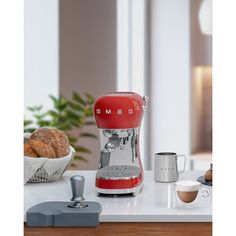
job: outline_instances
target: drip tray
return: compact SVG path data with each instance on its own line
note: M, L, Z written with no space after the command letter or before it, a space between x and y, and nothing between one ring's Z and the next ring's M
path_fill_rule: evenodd
M136 167L137 166L123 165L113 165L111 166L107 166L97 170L96 178L109 179L125 179L136 178L140 176L140 168Z
M134 195L133 191L132 193L118 193L116 194L112 193L114 194L102 193L98 193L99 198L100 197L109 198L113 197L111 198L123 198L132 197L132 199Z

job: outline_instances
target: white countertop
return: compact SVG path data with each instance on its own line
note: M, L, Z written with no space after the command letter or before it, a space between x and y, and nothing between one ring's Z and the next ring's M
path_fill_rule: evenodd
M192 203L190 207L181 207L175 198L174 187L174 183L162 183L154 182L153 177L153 171L144 171L144 185L141 193L134 197L117 197L113 198L109 197L97 197L95 193L95 177L96 171L66 171L61 179L55 182L48 183L26 184L24 187L24 217L27 210L32 206L39 203L47 201L70 201L72 196L70 184L70 177L74 175L83 175L85 178L85 185L84 196L87 201L96 201L102 204L102 212L100 216L100 222L212 222L212 191L211 187L203 186L210 190L210 196L204 199L199 193L197 199ZM195 180L204 173L201 171L187 171L181 174L179 179L188 179Z

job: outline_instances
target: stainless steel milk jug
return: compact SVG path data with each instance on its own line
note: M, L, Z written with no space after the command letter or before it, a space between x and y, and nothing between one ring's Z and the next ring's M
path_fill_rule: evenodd
M156 153L154 157L154 180L160 182L173 182L177 181L179 177L179 173L181 173L185 171L186 157L185 155L177 155L177 153L171 152L159 152L161 153ZM183 157L184 158L183 167L180 171L178 168L178 161L177 161L179 157Z

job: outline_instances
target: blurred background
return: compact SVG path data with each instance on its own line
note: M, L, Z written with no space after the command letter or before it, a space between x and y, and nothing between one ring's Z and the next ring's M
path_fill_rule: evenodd
M25 113L26 125L33 126L32 122L38 119L42 120L43 114L49 114L56 119L57 111L55 104L60 96L72 106L71 117L81 125L74 124L67 129L75 135L79 132L82 126L87 135L81 135L76 141L80 149L80 155L71 168L82 169L97 169L100 155L98 132L90 112L93 99L112 91L133 91L149 97L149 105L142 124L140 145L143 164L145 169L152 169L154 153L162 151L171 151L187 155L188 159L187 169L208 169L212 159L212 97L211 22L209 22L210 0L192 0L25 0L25 85ZM39 109L41 114L35 114ZM48 96L53 95L54 100ZM75 99L79 104L74 104Z

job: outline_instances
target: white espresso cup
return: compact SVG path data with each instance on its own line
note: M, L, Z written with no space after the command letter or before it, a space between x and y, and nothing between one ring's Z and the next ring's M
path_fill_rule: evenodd
M187 180L180 180L182 181L177 181L175 184L175 188L177 197L184 203L190 203L194 201L197 197L199 193L203 198L207 198L209 195L209 190L205 188L202 188L202 187L201 183L197 181Z

